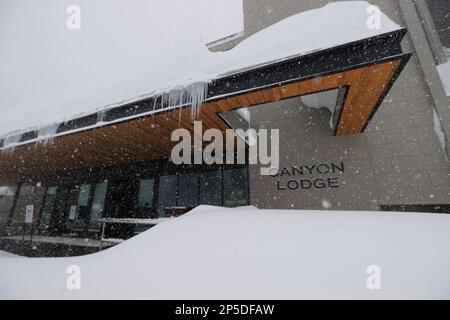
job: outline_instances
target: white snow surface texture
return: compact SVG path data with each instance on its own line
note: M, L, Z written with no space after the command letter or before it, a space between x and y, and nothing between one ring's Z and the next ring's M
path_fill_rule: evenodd
M370 30L367 26L369 2L363 1L341 1L329 4L322 8L296 14L252 36L230 51L214 53L207 49L201 30L205 28L205 19L198 19L198 13L203 7L196 2L181 0L149 1L143 0L129 0L125 7L122 0L76 1L81 10L81 30L69 31L66 27L66 7L72 3L66 0L56 2L50 1L45 5L28 1L6 0L0 8L0 41L2 48L0 52L0 138L26 131L38 129L121 104L131 102L199 82L207 82L220 76L286 58L295 55L300 55L367 38L399 29L398 25L382 14L381 29Z
M233 209L202 206L184 216L159 225L117 246L102 252L82 257L64 258L44 258L0 257L0 299L185 299L444 299L450 299L450 215L384 213L259 210L252 207ZM67 290L66 283L69 276L66 271L71 264L81 268L81 290ZM366 285L368 277L367 268L373 265L381 267L381 290L369 290Z

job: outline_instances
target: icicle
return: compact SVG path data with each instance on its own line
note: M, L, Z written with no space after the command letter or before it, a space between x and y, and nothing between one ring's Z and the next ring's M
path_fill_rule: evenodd
M174 107L179 106L183 104L183 98L185 94L185 90L183 89L174 89L169 92L169 107Z
M155 96L154 99L153 107L153 111L157 110L156 109L158 98L158 96Z
M45 146L53 142L55 134L56 134L59 126L59 124L54 124L42 128L38 130L38 137L39 143L41 143Z
M200 108L207 96L208 90L208 82L197 82L182 88L175 88L171 90L167 93L161 96L161 105L164 106L164 102L168 100L168 107L181 107L187 104L191 105L191 114L193 119L198 116L200 112ZM156 99L155 102L156 105Z
M15 151L15 147L17 146L20 141L22 135L20 134L16 135L13 135L9 136L4 139L4 146L2 151L6 153L12 153Z
M97 113L97 124L99 124L103 123L106 113L106 109L104 110L102 110Z
M166 99L168 95L167 93L163 93L161 96L161 108L164 108L165 103L167 99Z
M207 96L208 92L208 83L202 82L197 82L192 84L186 88L188 95L190 101L189 101L192 106L192 113L191 113L193 118L198 116L201 110L201 106L205 100Z

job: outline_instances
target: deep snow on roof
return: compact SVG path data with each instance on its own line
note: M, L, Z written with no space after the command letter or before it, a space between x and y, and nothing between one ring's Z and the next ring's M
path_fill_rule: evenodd
M90 17L79 32L70 32L56 42L50 37L55 21L36 29L28 28L30 33L21 38L30 40L30 47L26 61L3 61L3 63L12 63L21 70L17 74L0 72L0 82L3 89L0 99L0 138L60 123L81 116L178 88L198 82L207 82L223 75L284 59L291 56L304 54L371 37L400 29L401 28L382 13L380 29L368 29L367 24L369 3L365 1L342 1L329 4L322 8L296 14L252 36L230 51L215 53L209 52L199 35L199 30L195 26L195 17L189 14L183 15L183 7L172 6L166 1L156 14L148 8L148 1L143 2L137 1L119 13L119 17L106 15L101 2L85 2L86 12L92 6L101 6L100 15ZM30 91L22 91L17 99L10 97L9 91L20 91L20 87L35 88ZM39 43L35 38L37 32L37 39L48 37L47 41ZM13 45L5 48L10 51L16 49ZM30 72L25 71L27 66L34 66ZM96 24L88 24L94 18ZM8 36L15 37L13 30ZM151 21L150 26L144 21Z
M198 208L184 216L161 224L117 246L102 252L82 257L64 258L0 258L0 298L83 299L319 299L381 299L450 298L450 215L398 213L262 210L251 208L228 209L204 206ZM81 272L81 290L67 290L66 283L68 278L67 267L77 265ZM381 290L369 290L366 283L370 276L367 272L373 265L381 270Z

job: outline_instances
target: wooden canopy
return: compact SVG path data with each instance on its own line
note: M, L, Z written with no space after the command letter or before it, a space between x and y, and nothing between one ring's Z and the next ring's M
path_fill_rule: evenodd
M378 49L372 47L380 44L378 39L358 44L370 52L383 52L384 47L392 49L384 51L384 56L378 56L368 61L368 57L345 57L349 52L353 54L359 51L354 43L351 48L340 48L335 52L328 52L330 65L322 63L329 69L324 71L316 69L307 74L301 62L306 60L290 60L288 65L276 65L271 74L269 66L245 72L254 81L264 70L264 76L259 83L250 83L246 91L236 87L229 89L228 93L219 91L220 81L211 86L210 95L203 105L196 120L203 121L203 129L215 128L223 131L230 128L219 115L224 112L338 88L346 88L346 95L336 130L336 136L359 133L363 131L411 55L401 54L399 44L403 35L398 33L397 37L387 37ZM0 152L0 184L14 184L20 180L28 179L37 181L51 172L123 165L135 162L156 160L169 157L175 143L170 141L172 131L178 128L187 128L193 136L193 120L190 106L185 106L169 110L162 109L155 113L140 115L109 123L99 127L62 134L46 145L37 141L26 143L13 149ZM233 83L246 85L240 75L235 75L223 80ZM350 61L350 65L333 65L337 61ZM316 59L327 57L327 52L322 52ZM315 61L309 65L319 62L312 56L306 61ZM279 72L285 66L289 72ZM357 59L362 59L360 64Z

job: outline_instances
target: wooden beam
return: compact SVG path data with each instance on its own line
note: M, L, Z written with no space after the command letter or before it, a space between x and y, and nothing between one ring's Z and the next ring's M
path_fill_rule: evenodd
M184 128L193 133L193 119L190 108L183 108L159 113L155 115L59 137L47 145L40 144L19 146L12 152L0 152L0 183L19 178L37 179L41 176L55 171L118 165L141 161L149 161L169 157L171 150L176 143L171 141L171 133L178 128ZM261 89L207 103L202 106L197 119L203 121L204 129L214 128L224 131L229 127L220 117L219 113L308 94L348 86L348 93L336 132L337 136L360 133L375 112L392 80L402 64L402 57L396 59L312 79L284 84L271 88Z

